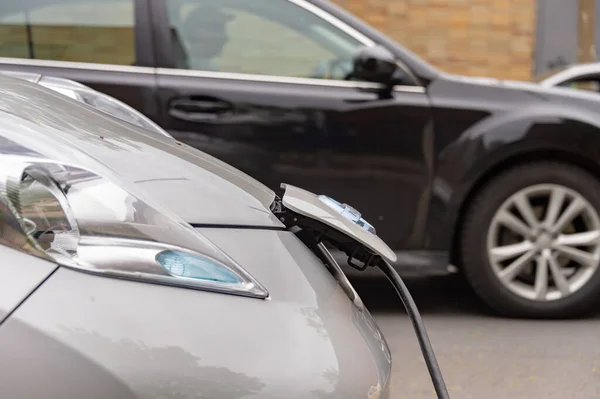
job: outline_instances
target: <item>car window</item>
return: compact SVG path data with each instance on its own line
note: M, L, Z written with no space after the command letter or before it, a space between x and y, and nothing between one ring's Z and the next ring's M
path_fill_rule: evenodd
M571 80L563 82L558 85L560 87L565 87L596 92L600 92L600 83L597 79L591 78L580 78L582 79Z
M9 57L125 65L135 65L134 12L134 0L30 0L8 1L0 1L0 57Z
M292 2L285 0L170 0L166 2L171 30L172 47L177 68L235 73L344 80L351 71L353 55L363 44L355 38L328 22Z

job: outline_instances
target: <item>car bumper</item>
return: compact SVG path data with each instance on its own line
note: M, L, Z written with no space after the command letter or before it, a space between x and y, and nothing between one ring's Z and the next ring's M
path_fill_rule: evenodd
M224 398L351 398L387 399L392 357L384 338L367 310L357 307L320 261L291 232L207 229L202 232L237 261L270 291L270 298L265 300L100 277L60 268L0 327L0 354L8 367L1 368L0 382L7 397L16 398L42 397L131 398L192 398L201 397Z

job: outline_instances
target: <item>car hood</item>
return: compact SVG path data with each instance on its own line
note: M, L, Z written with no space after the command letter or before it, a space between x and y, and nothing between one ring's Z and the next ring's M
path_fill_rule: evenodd
M441 76L441 81L455 85L463 86L460 88L454 88L451 90L476 97L480 94L476 89L487 90L503 90L505 95L501 99L492 97L493 101L505 101L506 108L512 108L517 104L533 105L543 103L546 105L557 105L563 110L577 110L582 108L595 114L600 110L600 94L566 87L546 87L534 82L516 81L482 77L471 77L449 74L445 74Z
M441 76L448 81L458 82L473 85L487 86L517 90L541 92L552 92L556 90L550 88L544 87L536 83L531 82L510 80L486 77L469 76L449 74L445 74Z
M104 114L86 105L25 81L0 76L0 152L9 153L27 152L59 161L76 164L118 181L127 189L140 189L168 208L188 223L206 226L215 225L268 227L284 227L269 209L275 198L275 193L251 177L215 158L168 137L159 137L135 126Z

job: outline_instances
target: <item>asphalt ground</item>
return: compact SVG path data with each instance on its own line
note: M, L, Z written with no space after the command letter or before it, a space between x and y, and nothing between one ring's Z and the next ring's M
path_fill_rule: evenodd
M566 399L571 398L600 399L600 306L597 314L585 319L557 321L509 319L496 316L481 304L460 276L404 279L421 311L452 399L491 398L519 399L524 398ZM436 398L410 322L399 299L385 278L351 278L352 283L375 318L385 336L393 355L393 371L391 385L392 398Z

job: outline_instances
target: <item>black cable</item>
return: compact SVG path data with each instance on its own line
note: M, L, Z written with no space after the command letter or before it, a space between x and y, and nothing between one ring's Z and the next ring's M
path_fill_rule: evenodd
M413 325L424 358L438 399L450 399L444 380L427 333L422 319L415 303L408 289L399 275L391 265L382 260L379 264L379 267L393 285L401 300Z

